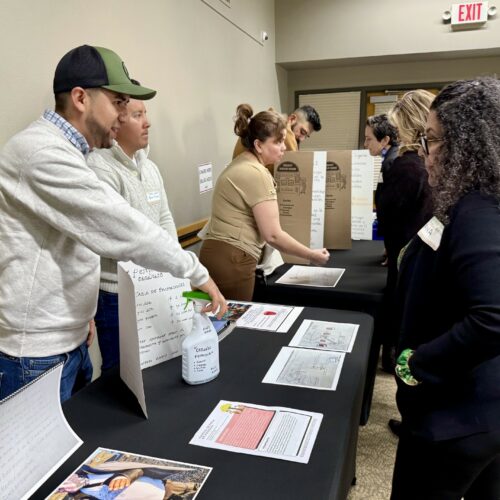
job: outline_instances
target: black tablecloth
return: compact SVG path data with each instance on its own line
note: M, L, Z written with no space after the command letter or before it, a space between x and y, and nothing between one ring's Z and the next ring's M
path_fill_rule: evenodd
M373 327L373 319L367 315L354 312L306 308L287 334L236 329L220 343L221 374L213 382L198 386L189 386L181 380L181 359L177 358L148 369L143 373L149 420L143 418L136 400L120 379L117 370L105 374L63 405L64 412L71 426L84 441L84 445L42 486L32 498L44 498L96 448L100 446L135 453L214 467L198 498L218 500L225 498L250 499L345 499L355 472L355 457L364 382ZM308 465L193 446L187 444L220 399L273 406L281 406L323 413L324 417ZM347 354L337 389L333 392L260 383L282 346L286 346L304 319L358 323L360 327L352 353Z
M360 421L362 425L367 423L369 416L380 347L383 321L383 291L385 287L387 276L387 268L381 265L384 247L383 241L352 241L352 249L346 250L332 250L330 259L326 267L346 269L336 287L318 287L285 285L275 282L288 271L292 265L288 264L282 265L270 276L266 278L266 283L257 282L255 287L254 300L260 302L342 309L364 312L373 316L375 320L375 329L371 351L366 384L362 415Z
M271 276L267 277L265 286L262 282L256 284L254 301L318 307L345 309L366 312L372 315L376 315L382 302L384 288L386 283L387 269L381 265L384 246L382 241L353 241L352 249L346 250L332 250L330 259L326 267L346 269L336 287L316 287L289 285L280 284L275 282L291 268L292 264L285 264L279 267Z

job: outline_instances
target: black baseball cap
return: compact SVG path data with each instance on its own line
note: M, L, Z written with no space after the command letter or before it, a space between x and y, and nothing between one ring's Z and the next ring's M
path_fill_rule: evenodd
M74 87L91 88L104 88L114 92L126 94L136 99L147 100L155 97L156 91L139 85L130 79L128 72L124 63L116 53L106 48L82 45L66 53L56 67L53 85L54 94L71 91Z

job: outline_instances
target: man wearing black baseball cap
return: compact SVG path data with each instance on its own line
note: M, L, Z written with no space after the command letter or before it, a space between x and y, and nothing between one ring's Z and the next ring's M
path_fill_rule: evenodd
M54 94L69 92L75 87L92 88L103 88L117 93L126 94L136 99L147 100L152 98L157 94L154 90L141 86L130 78L124 63L116 53L106 48L83 45L70 51L61 59L56 68L53 85Z
M85 137L90 147L106 148L111 147L111 141L115 136L120 125L119 121L129 97L145 100L154 98L156 91L139 85L130 79L128 72L123 62L116 53L106 48L83 45L68 52L60 61L56 68L53 85L54 92L56 99L56 112L69 120ZM91 105L99 110L98 115L94 112L84 115L78 113L86 103Z
M117 54L108 49L83 45L68 52L59 63L54 76L55 111L47 110L40 118L9 140L0 153L0 270L0 399L4 398L55 364L64 362L61 384L61 400L69 398L78 383L91 381L92 368L88 354L89 328L95 312L100 278L99 255L121 261L131 260L142 266L189 279L192 285L210 294L213 303L207 310L219 311L219 317L226 309L225 299L195 255L182 249L177 241L145 216L135 210L116 192L97 178L86 162L87 153L94 147L110 147L118 129L129 98L150 99L156 92L132 81L123 62Z

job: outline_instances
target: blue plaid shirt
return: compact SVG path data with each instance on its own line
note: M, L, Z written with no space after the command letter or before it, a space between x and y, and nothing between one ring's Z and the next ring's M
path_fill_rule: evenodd
M90 150L89 144L83 135L66 120L54 111L50 110L46 110L43 115L44 118L58 127L62 131L64 135L83 155L87 155Z

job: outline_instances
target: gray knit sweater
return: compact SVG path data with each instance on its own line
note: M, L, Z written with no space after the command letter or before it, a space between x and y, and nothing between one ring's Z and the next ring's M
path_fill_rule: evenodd
M107 184L117 192L134 208L140 211L155 223L159 225L171 235L173 239L177 240L177 234L175 224L170 210L161 175L157 167L148 157L149 147L136 152L133 162L115 140L113 147L109 149L96 149L87 157L87 162L99 179ZM101 262L101 277L100 288L105 291L114 293L118 292L117 273L117 264L115 260L102 257Z
M63 135L62 131L44 118L40 118L8 141L0 155L0 351L13 356L48 356L70 351L86 340L89 322L94 316L100 277L100 255L117 260L132 261L144 267L186 278L195 286L205 283L209 275L193 253L183 251L179 244L159 226L133 208L116 192L100 180L88 166L85 157Z

